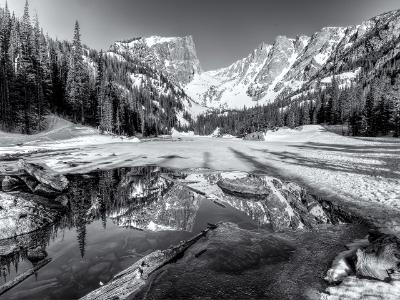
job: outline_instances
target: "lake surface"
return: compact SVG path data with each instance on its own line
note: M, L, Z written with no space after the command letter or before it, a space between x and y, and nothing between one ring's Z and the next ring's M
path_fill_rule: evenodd
M69 200L69 210L65 217L52 227L19 238L19 243L26 246L6 257L0 257L0 264L2 277L1 284L12 279L31 267L35 262L26 249L36 249L46 253L52 261L32 276L0 297L2 299L78 299L110 280L112 276L124 269L142 257L157 249L165 249L193 236L206 227L208 223L216 223L222 221L233 222L246 229L269 228L264 214L252 202L242 201L233 201L222 204L209 197L205 197L183 186L166 179L164 175L176 179L193 177L193 182L205 185L214 183L217 179L216 174L206 173L194 176L184 172L156 167L138 167L96 172L84 175L69 176L70 188L64 196Z

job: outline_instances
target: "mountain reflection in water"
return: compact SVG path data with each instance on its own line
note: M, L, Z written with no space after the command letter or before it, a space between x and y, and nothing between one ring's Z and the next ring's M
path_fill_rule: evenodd
M51 263L39 271L37 275L31 277L2 296L8 299L65 299L78 298L99 286L100 282L107 282L111 277L143 256L157 249L164 249L201 231L208 222L231 221L244 228L257 228L267 224L267 218L262 207L252 201L228 196L222 200L230 205L219 205L182 184L174 183L175 179L193 183L198 189L218 197L223 195L215 183L221 178L221 174L213 172L201 172L194 174L151 166L94 172L90 174L69 176L70 186L68 190L63 196L68 199L69 209L62 219L56 224L33 233L7 240L0 241L0 267L3 283L13 279L36 263L37 253L41 253L53 259Z

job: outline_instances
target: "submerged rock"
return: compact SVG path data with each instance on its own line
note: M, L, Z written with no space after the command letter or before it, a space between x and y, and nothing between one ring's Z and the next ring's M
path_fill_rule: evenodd
M282 233L272 233L268 230L259 229L255 230L246 230L232 223L223 223L187 250L182 258L154 273L133 299L282 299L310 299L309 295L311 290L317 294L326 287L320 278L326 270L329 258L345 244L356 238L367 234L360 226L346 225L331 226L327 225L316 231L289 231Z

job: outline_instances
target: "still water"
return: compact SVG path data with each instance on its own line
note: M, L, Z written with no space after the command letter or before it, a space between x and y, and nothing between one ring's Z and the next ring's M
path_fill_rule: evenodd
M262 222L266 218L260 214L256 207L250 207L244 203L234 203L221 205L165 178L166 173L170 178L183 179L189 175L178 171L154 167L137 167L105 171L82 175L69 176L70 188L64 196L69 200L69 208L62 220L53 226L22 237L17 237L18 250L9 255L0 257L1 283L11 280L31 267L35 262L28 253L28 249L34 249L46 254L52 261L32 276L0 297L0 299L78 299L110 280L112 276L124 269L142 257L157 249L164 249L191 237L206 227L208 223L223 221L233 222L246 229L254 229L268 226ZM215 175L200 175L207 182L213 182ZM5 243L14 243L9 240Z

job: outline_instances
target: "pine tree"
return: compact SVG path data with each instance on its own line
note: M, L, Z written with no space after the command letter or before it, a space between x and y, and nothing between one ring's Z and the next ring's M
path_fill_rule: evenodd
M81 38L80 29L78 21L76 21L75 26L70 61L67 83L67 91L68 101L74 113L74 117L77 122L79 115L81 123L85 123L85 109L87 105L88 91L89 77L84 63L83 56L83 48L81 42Z
M370 92L367 94L366 101L363 113L362 122L363 126L362 127L362 131L364 135L369 136L375 136L375 129L374 108L374 90L371 88Z

